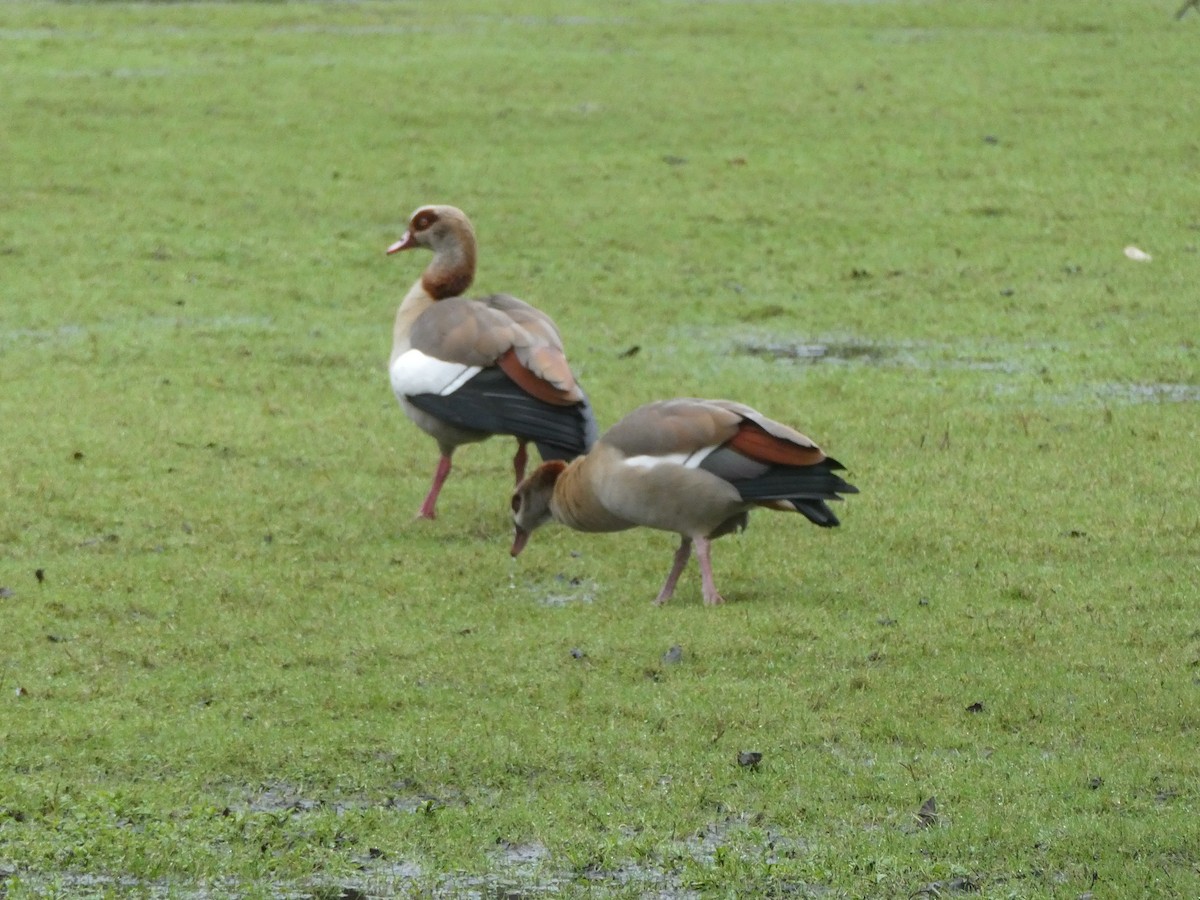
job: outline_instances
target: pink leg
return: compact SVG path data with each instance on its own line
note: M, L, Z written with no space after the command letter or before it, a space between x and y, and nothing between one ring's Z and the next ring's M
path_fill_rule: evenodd
M724 599L717 590L713 576L710 553L711 549L711 542L706 538L695 538L697 557L701 571L704 602L708 605L716 605L725 603Z
M431 487L418 513L418 518L432 519L436 518L435 505L441 489L451 469L451 457L447 455L442 455L439 460Z
M526 441L518 438L518 449L513 460L513 464L515 475L515 482L519 485L524 478L527 461L527 456Z
M692 541L689 537L683 537L674 557L674 563L666 581L654 602L658 605L666 603L673 595L678 579L691 555Z

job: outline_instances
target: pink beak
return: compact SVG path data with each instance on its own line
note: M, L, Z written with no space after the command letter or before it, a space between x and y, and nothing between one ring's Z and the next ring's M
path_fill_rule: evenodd
M416 241L411 231L406 231L400 240L388 247L386 253L389 255L417 246Z
M514 558L518 556L525 546L530 536L530 532L524 530L519 527L515 527L514 539L510 554Z

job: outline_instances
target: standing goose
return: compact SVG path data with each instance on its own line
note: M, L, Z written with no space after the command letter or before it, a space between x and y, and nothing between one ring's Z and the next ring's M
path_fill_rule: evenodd
M452 453L461 444L480 441L496 433L516 436L518 447L513 462L517 483L523 479L527 460L526 443L533 441L543 460L567 461L589 450L599 432L588 400L567 363L559 331L549 316L517 298L502 293L473 300L461 296L475 279L476 243L473 227L463 211L449 205L422 206L412 214L406 234L386 251L390 254L420 246L432 251L433 258L397 310L389 369L392 388L409 419L438 442L440 457L430 489L417 516L434 519L438 495L450 471Z
M825 501L842 499L837 494L858 491L834 472L844 468L803 434L764 416L746 405L724 400L674 399L642 405L613 426L587 455L570 462L546 461L516 488L512 500L515 535L511 553L518 556L532 531L552 519L584 532L608 532L643 526L680 533L682 539L670 572L655 602L661 604L670 599L694 543L701 571L704 602L711 605L725 602L713 582L709 541L747 526L749 511L757 507L798 512L823 528L840 524Z

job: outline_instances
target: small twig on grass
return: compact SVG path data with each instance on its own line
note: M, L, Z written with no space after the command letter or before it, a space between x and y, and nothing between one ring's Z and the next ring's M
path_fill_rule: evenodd
M1196 8L1200 9L1200 0L1187 0L1179 9L1175 15L1176 20L1181 20L1190 9Z

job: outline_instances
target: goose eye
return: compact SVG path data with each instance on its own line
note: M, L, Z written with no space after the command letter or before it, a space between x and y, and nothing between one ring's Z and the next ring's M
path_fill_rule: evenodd
M414 216L411 225L414 231L422 231L427 229L433 225L438 219L437 214L430 210L423 210Z
M513 495L511 502L511 506L513 513L519 513L521 506L521 499L520 495Z

